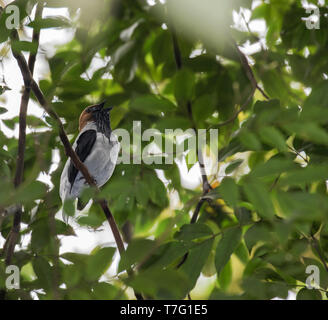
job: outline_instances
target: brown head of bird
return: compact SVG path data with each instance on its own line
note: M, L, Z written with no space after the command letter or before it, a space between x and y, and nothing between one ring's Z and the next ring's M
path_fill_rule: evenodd
M84 109L81 114L79 120L79 131L81 131L85 126L88 122L93 122L96 124L98 131L103 133L107 136L108 135L109 137L111 130L110 125L110 121L109 112L112 108L113 107L105 108L104 109L105 102L102 102L102 103L89 106Z

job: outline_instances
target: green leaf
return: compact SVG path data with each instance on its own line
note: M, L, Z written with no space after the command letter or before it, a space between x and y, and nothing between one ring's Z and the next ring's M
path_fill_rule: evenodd
M189 224L183 225L179 232L175 234L175 239L183 241L191 241L193 240L203 238L212 235L212 231L207 225L199 223L194 223L196 224Z
M243 188L249 200L254 206L258 213L265 218L271 219L274 215L274 210L270 195L266 189L265 185L264 185L257 179L248 179L250 178L244 180Z
M63 204L63 212L64 214L72 217L73 215L74 217L75 211L75 201L72 199L66 199Z
M218 189L219 194L221 194L223 199L226 201L229 206L233 207L237 206L237 204L239 197L239 190L237 185L234 180L235 179L229 178L224 178L220 185Z
M79 264L86 265L89 258L89 255L85 254L78 253L72 252L67 252L63 254L61 254L61 257L75 264Z
M120 292L120 290L114 286L108 283L102 282L98 282L100 283L97 283L93 286L92 295L94 299L99 300L113 300L118 298L125 299L126 299L126 296Z
M263 3L262 3L253 10L252 11L251 20L260 19L265 18L263 19L268 19L268 18L270 14L270 8L269 4Z
M249 260L249 253L245 244L243 243L245 242L241 242L235 250L235 253L236 255L243 264L246 264Z
M245 203L240 202L241 207L237 207L234 209L234 213L239 222L240 226L248 225L252 223L253 221L251 211L242 205L245 205Z
M327 260L328 260L328 225L327 223L323 225L321 230L320 233L320 245L325 255Z
M262 241L266 242L270 242L271 238L270 230L268 228L264 223L258 222L257 222L247 230L244 236L245 243L250 253L252 249L258 242Z
M215 258L215 263L218 276L219 275L228 261L229 261L232 254L239 244L241 239L242 232L240 228L233 228L228 230L224 231L222 237L217 246Z
M232 139L230 143L225 147L220 150L218 154L218 158L217 160L218 162L222 162L227 158L233 155L238 152L242 152L245 151L243 147L238 140L239 139Z
M299 290L296 296L296 299L299 300L322 300L322 295L320 291L315 289L310 289L312 290L305 288L301 288L303 289Z
M305 184L317 181L327 180L328 178L328 169L326 165L309 165L309 166L295 170L287 172L285 176L281 179L279 183L284 186L286 185Z
M6 108L0 107L0 114L4 114L5 113L9 111L6 109ZM0 89L0 95L1 93L1 87Z
M300 137L308 141L312 141L312 142L324 145L328 145L328 136L327 132L318 125L316 123L308 122L310 123L303 122L305 123L295 122L292 123L290 122L287 123L289 124L284 126L285 130L292 133L295 133Z
M280 151L286 151L287 149L286 141L285 141L284 137L280 131L276 128L271 126L268 126L261 128L259 133L262 141L267 144L271 146L275 147Z
M134 239L133 241L129 243L129 245L127 249L122 255L121 259L119 263L118 271L120 272L124 270L126 270L132 266L133 264L140 263L148 256L149 256L152 251L155 247L155 244L153 240L145 239Z
M206 277L211 277L215 275L216 274L215 261L215 250L212 249L202 270L202 274Z
M14 130L16 125L18 124L18 119L20 118L16 117L15 118L2 120L5 125L12 130Z
M53 17L42 18L38 18L29 23L28 26L33 28L36 29L57 28L67 28L71 27L71 23L70 20L62 16L51 16Z
M326 108L327 102L328 102L327 95L328 83L326 80L321 82L317 85L313 87L313 89L310 94L306 100L304 104L304 109L310 109L313 107L321 107Z
M98 247L95 252L90 255L88 259L88 263L85 272L85 276L88 280L93 281L94 281L98 279L107 271L111 264L113 256L116 250L115 248L109 247L106 247L98 249Z
M176 108L174 104L169 100L155 95L149 95L138 96L130 102L130 106L132 109L145 114L150 115L155 115L159 116L163 113L171 112L175 110L176 110Z
M185 273L190 283L189 290L191 290L195 285L202 269L204 267L209 255L212 248L214 239L208 239L199 244L190 250L187 258L183 264L180 268L181 271Z
M208 94L206 94L199 97L195 100L192 105L192 114L194 119L197 123L200 121L206 120L215 110L215 105L213 96Z
M146 206L148 202L149 198L148 188L147 184L143 181L142 180L138 180L136 184L135 191L136 198L137 202L141 204L142 206Z
M272 299L276 297L279 297L283 299L286 299L288 295L288 286L283 282L271 282L260 279L256 277L252 276L253 277L248 277L243 280L242 286L246 293L244 299L250 299L267 300Z
M161 207L166 207L168 204L167 191L162 181L153 172L144 175L145 181L148 185L149 195L152 202L157 205Z
M187 118L176 115L172 116L169 116L159 120L156 124L156 128L161 131L165 131L165 129L173 129L171 130L179 129L186 130L190 128L191 124L190 120Z
M37 128L45 127L47 126L45 122L44 122L39 118L35 116L31 115L27 115L26 119L27 123L28 126L39 127ZM18 116L11 119L2 120L9 128L13 130L15 127L15 125L19 123L19 118Z
M287 172L294 169L294 170L298 168L298 165L293 161L285 159L276 159L272 158L265 162L266 163L261 163L254 167L250 174L253 178L254 177L258 178L267 176L278 175L284 172Z
M256 135L252 132L248 130L245 129L240 133L239 138L240 141L247 149L256 151L261 150L262 147L260 142Z
M145 294L158 299L182 299L186 294L188 290L189 284L189 279L179 270L175 270L167 269L163 270L158 268L150 268L133 276L133 277L125 280L126 284L132 287L138 292L142 292Z
M40 256L33 258L32 263L33 269L42 287L43 287L47 290L49 290L52 286L52 268L47 260Z
M82 216L78 218L78 223L83 226L87 226L91 227L96 228L101 226L104 220L97 215L95 214L89 213L89 215L87 216Z
M166 267L175 262L178 260L180 262L179 258L181 258L187 253L189 249L196 245L195 244L191 242L179 241L171 241L167 243L164 243L166 244L160 246L157 251L158 253L158 258L157 260L153 262L152 266L157 267Z
M225 170L225 174L229 174L233 172L235 170L242 164L244 160L240 159L236 160L235 160L230 163Z
M44 250L50 242L50 232L49 223L48 219L44 218L34 222L32 231L31 240L31 247L32 251L38 253Z
M11 31L7 28L6 27L6 21L9 16L9 14L4 13L6 12L1 12L0 10L0 27L1 31L0 38L0 43L7 41ZM1 95L1 90L0 93Z
M0 95L6 91L11 90L13 90L11 88L6 85L0 85Z
M33 181L28 185L22 185L22 187L18 189L18 191L16 195L20 202L25 203L29 203L34 200L38 199L43 198L47 190L47 188L45 184L39 181Z
M286 82L284 77L281 77L281 73L276 68L274 69L268 69L265 73L264 71L261 77L265 91L272 97L277 98L278 98L282 101L287 102L290 96L289 87Z
M305 192L276 192L275 196L283 213L290 218L293 217L299 220L308 221L312 223L314 219L324 219L324 213L328 208L328 200L326 195L318 194L314 193L312 194ZM309 228L310 230L311 226L310 224Z
M181 103L184 103L191 99L193 95L195 82L194 76L193 72L188 69L185 69L185 68L178 71L175 77L175 84L174 93L177 101Z
M223 290L227 290L232 280L232 265L230 260L229 260L222 270L217 280L220 286Z
M12 48L14 51L20 53L18 52L24 51L32 53L30 54L34 54L37 52L38 44L34 42L22 41L12 41Z
M76 236L76 235L73 228L69 225L61 221L62 220L55 219L55 222L56 234L69 236L73 235Z

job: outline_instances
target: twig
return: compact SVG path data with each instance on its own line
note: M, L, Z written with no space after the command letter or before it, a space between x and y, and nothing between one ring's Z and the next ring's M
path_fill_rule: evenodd
M59 132L59 136L65 149L66 154L71 160L76 168L81 172L85 179L88 184L92 187L98 192L99 190L93 178L84 164L80 160L73 149L69 141L65 132L63 124L60 119L58 115L51 107L46 100L43 94L38 85L33 78L25 59L22 54L13 52L13 54L18 63L24 80L25 86L30 87L40 104L45 110L56 122L58 126ZM97 201L101 206L108 221L115 239L120 255L125 251L124 245L118 228L113 215L111 212L105 199L98 199ZM138 301L143 299L140 294L136 294ZM131 276L132 274L132 270L126 270Z
M308 241L310 246L316 251L319 257L319 258L324 266L324 267L328 273L328 266L323 253L320 247L320 245L318 241L314 236L314 235L309 236L304 233L300 231L297 232L302 236Z
M240 50L237 44L235 42L235 47L239 56L241 63L245 71L247 76L251 83L253 87L254 88L259 90L264 97L268 100L270 99L268 95L266 94L262 88L260 88L256 80L253 72L248 62L247 58L244 53Z
M202 197L197 204L194 212L191 219L190 224L194 224L197 220L200 210L203 204L203 203L207 200L202 198L204 197Z
M19 130L18 149L18 153L16 161L16 171L14 179L14 183L15 189L19 187L23 180L24 166L24 162L26 139L26 122L27 110L30 96L31 88L27 86L25 86L21 99L19 119ZM6 265L10 265L14 251L17 241L20 230L21 219L22 213L22 206L18 205L14 215L13 225L10 232L7 237L6 242L4 246L5 260ZM36 52L30 54L28 62L28 67L32 75L33 75L37 52L38 50L40 34L40 30L34 29L32 37L32 42L36 44ZM35 17L42 17L43 4L37 2Z
M269 190L270 192L274 189L278 182L281 176L281 174L279 174L275 179L271 186Z
M270 98L258 84L256 80L253 72L250 66L246 57L236 44L235 43L235 47L240 59L241 64L243 67L248 78L249 79L252 86L252 89L249 95L246 100L242 105L233 115L230 119L209 127L208 129L213 128L217 128L228 125L234 121L242 111L244 111L247 106L253 97L255 93L256 89L259 90L264 97L265 99L269 100Z
M303 160L308 164L309 162L310 161L306 158L299 152L295 149L289 146L288 147L289 149Z
M323 253L322 252L319 244L317 239L313 236L312 236L310 240L311 247L317 252L318 256L327 272L328 272L328 266Z

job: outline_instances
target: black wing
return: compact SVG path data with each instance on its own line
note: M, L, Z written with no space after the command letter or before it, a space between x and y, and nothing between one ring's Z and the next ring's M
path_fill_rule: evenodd
M77 145L75 151L81 162L84 162L88 155L89 155L92 148L96 140L97 134L98 133L94 130L87 130L81 134L77 141ZM71 160L70 163L68 170L68 179L70 183L72 188L73 184L78 173L78 171Z

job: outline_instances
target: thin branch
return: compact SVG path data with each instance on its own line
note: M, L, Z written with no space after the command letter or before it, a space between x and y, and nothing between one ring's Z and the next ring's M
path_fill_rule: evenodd
M13 52L13 54L19 66L24 80L25 86L30 87L40 104L45 110L56 122L58 126L59 132L59 136L65 149L66 154L71 160L76 168L81 172L85 179L88 184L92 187L98 192L99 190L93 178L84 164L80 160L73 149L71 145L65 132L63 124L58 115L51 107L46 100L43 94L38 85L33 78L25 59L23 55L19 53ZM111 212L105 199L98 199L97 201L102 208L110 226L116 242L120 255L125 251L124 245L118 228L113 215ZM142 295L136 293L137 300L143 300ZM132 270L126 270L131 276L132 274Z
M239 56L241 63L245 71L247 76L251 83L253 87L254 88L259 90L264 97L268 100L270 99L268 95L266 94L262 88L260 88L256 80L253 72L251 67L248 62L247 58L244 53L240 50L237 44L235 42L235 47Z
M16 171L14 179L14 183L15 189L19 187L23 180L24 166L24 162L26 139L26 122L27 110L30 96L31 88L27 86L25 86L21 99L19 118L19 130L18 149L18 153L16 161ZM22 206L18 205L14 215L14 219L12 228L7 238L4 246L5 260L6 265L10 265L17 241L20 230L21 219L22 213ZM40 35L40 30L34 29L32 37L32 42L36 44L36 49L35 53L31 53L29 57L28 63L28 67L32 75L33 75L37 52L38 50ZM35 17L42 17L43 4L37 2Z
M318 256L327 272L328 272L328 266L323 253L321 249L317 239L313 236L312 236L310 240L311 247L317 252Z
M310 161L306 158L299 152L295 149L289 146L288 147L292 152L298 156L308 164L309 162Z
M275 179L270 188L269 191L270 192L275 188L278 183L281 176L281 174L279 174Z
M314 250L317 252L319 258L327 272L328 272L328 267L324 254L321 249L320 245L318 241L314 236L314 235L309 236L304 233L300 231L297 232L306 239L309 243L309 244L312 248Z
M240 113L245 110L245 109L250 102L254 95L256 90L259 90L264 97L265 99L269 100L270 98L258 84L256 80L253 72L244 53L240 50L236 43L235 47L240 59L241 64L243 67L248 78L249 79L252 86L252 89L249 95L246 100L239 109L235 112L231 118L227 120L215 125L210 127L211 128L217 128L228 125L229 124L235 121Z
M202 198L204 197L202 197L197 204L191 219L190 224L194 224L197 220L200 210L203 204L203 203L207 200Z

